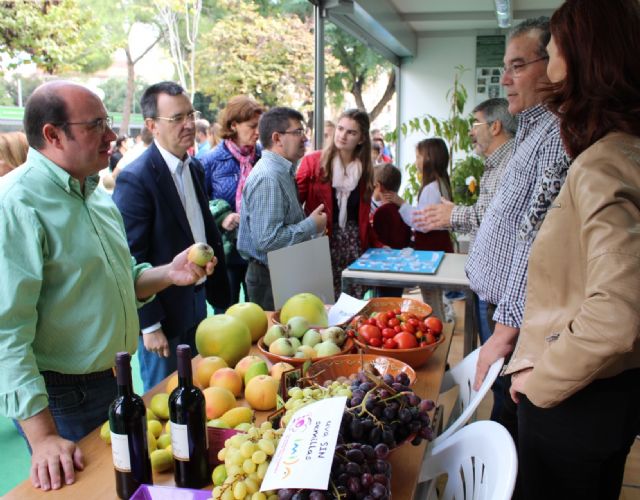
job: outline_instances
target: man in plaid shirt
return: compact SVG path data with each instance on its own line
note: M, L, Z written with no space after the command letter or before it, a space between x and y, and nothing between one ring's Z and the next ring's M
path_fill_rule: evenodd
M501 82L506 89L510 112L518 117L519 125L514 144L514 151L497 192L486 211L467 262L466 271L472 288L481 299L489 303L495 323L493 334L481 349L476 372L475 387L479 387L492 363L502 357L508 357L514 349L524 312L528 257L533 241L550 205L557 195L565 179L569 161L563 147L557 118L542 104L544 96L541 90L548 81L546 71L548 57L546 49L550 36L547 18L525 20L510 33L504 59L505 65ZM505 397L504 406L510 405L510 399Z
M475 120L470 131L476 153L485 158L485 168L479 184L480 193L475 204L469 206L457 205L442 197L440 204L430 205L415 213L413 220L418 230L425 231L447 229L452 229L459 233L469 234L473 242L485 212L496 192L502 179L513 150L513 140L517 127L517 120L508 112L508 100L501 98L493 98L485 101L476 106L473 110Z
M267 259L268 252L306 241L325 230L326 218L323 205L318 206L306 219L299 201L295 179L295 170L297 163L304 155L306 138L302 114L290 108L276 107L262 115L259 125L260 140L263 147L262 157L256 164L248 177L242 193L242 206L238 237L238 249L241 255L249 261L246 277L249 298L267 310L274 310L274 305Z

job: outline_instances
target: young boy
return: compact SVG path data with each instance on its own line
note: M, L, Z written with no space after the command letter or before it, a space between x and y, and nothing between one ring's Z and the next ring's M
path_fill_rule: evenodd
M412 233L411 228L405 224L400 215L398 205L391 203L384 203L383 194L390 191L397 193L401 184L401 171L393 165L388 163L374 168L374 190L372 196L374 202L380 206L372 214L372 225L377 242L384 246L396 249L402 249L410 246ZM376 297L402 297L403 288L387 287L379 287L373 291Z
M393 203L385 203L383 199L383 194L387 192L397 193L401 184L401 171L392 164L388 163L374 168L374 189L372 197L379 206L373 214L372 221L372 225L377 240L383 245L395 249L400 249L411 246L411 228L405 224L400 215L398 206Z

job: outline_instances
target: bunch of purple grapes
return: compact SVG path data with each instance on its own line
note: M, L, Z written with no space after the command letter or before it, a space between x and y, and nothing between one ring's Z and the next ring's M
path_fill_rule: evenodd
M368 444L353 443L338 445L335 451L330 478L330 487L328 491L308 490L282 489L278 491L278 500L389 500L391 496L390 478L391 474L391 465L388 461L389 448L386 444L381 443L374 447Z
M344 414L340 431L339 442L348 443L365 443L375 446L381 443L393 448L411 437L411 444L419 445L423 439L431 440L433 436L430 426L430 419L427 412L433 409L434 405L433 401L423 400L411 390L409 377L403 371L395 376L387 374L382 377L385 384L394 391L389 390L382 385L377 386L364 375L361 371L351 383L352 396L347 401L347 409Z

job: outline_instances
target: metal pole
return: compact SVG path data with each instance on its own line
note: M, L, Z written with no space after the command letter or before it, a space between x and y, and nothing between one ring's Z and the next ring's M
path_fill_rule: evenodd
M320 0L315 4L314 9L315 45L314 87L314 136L313 141L315 149L321 149L323 144L324 136L324 91L325 87L324 64L324 24L325 14L323 6L324 1Z

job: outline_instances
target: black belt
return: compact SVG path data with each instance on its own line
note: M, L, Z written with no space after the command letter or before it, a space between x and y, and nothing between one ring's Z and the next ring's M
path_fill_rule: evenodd
M98 380L106 378L114 378L114 373L113 369L107 369L107 370L85 374L66 374L50 371L45 371L41 372L46 385L54 386L67 385L75 385L80 383Z
M194 286L194 292L199 293L205 286L206 281L198 285Z
M268 266L264 263L254 258L249 258L249 262L254 263L266 269L268 269Z

